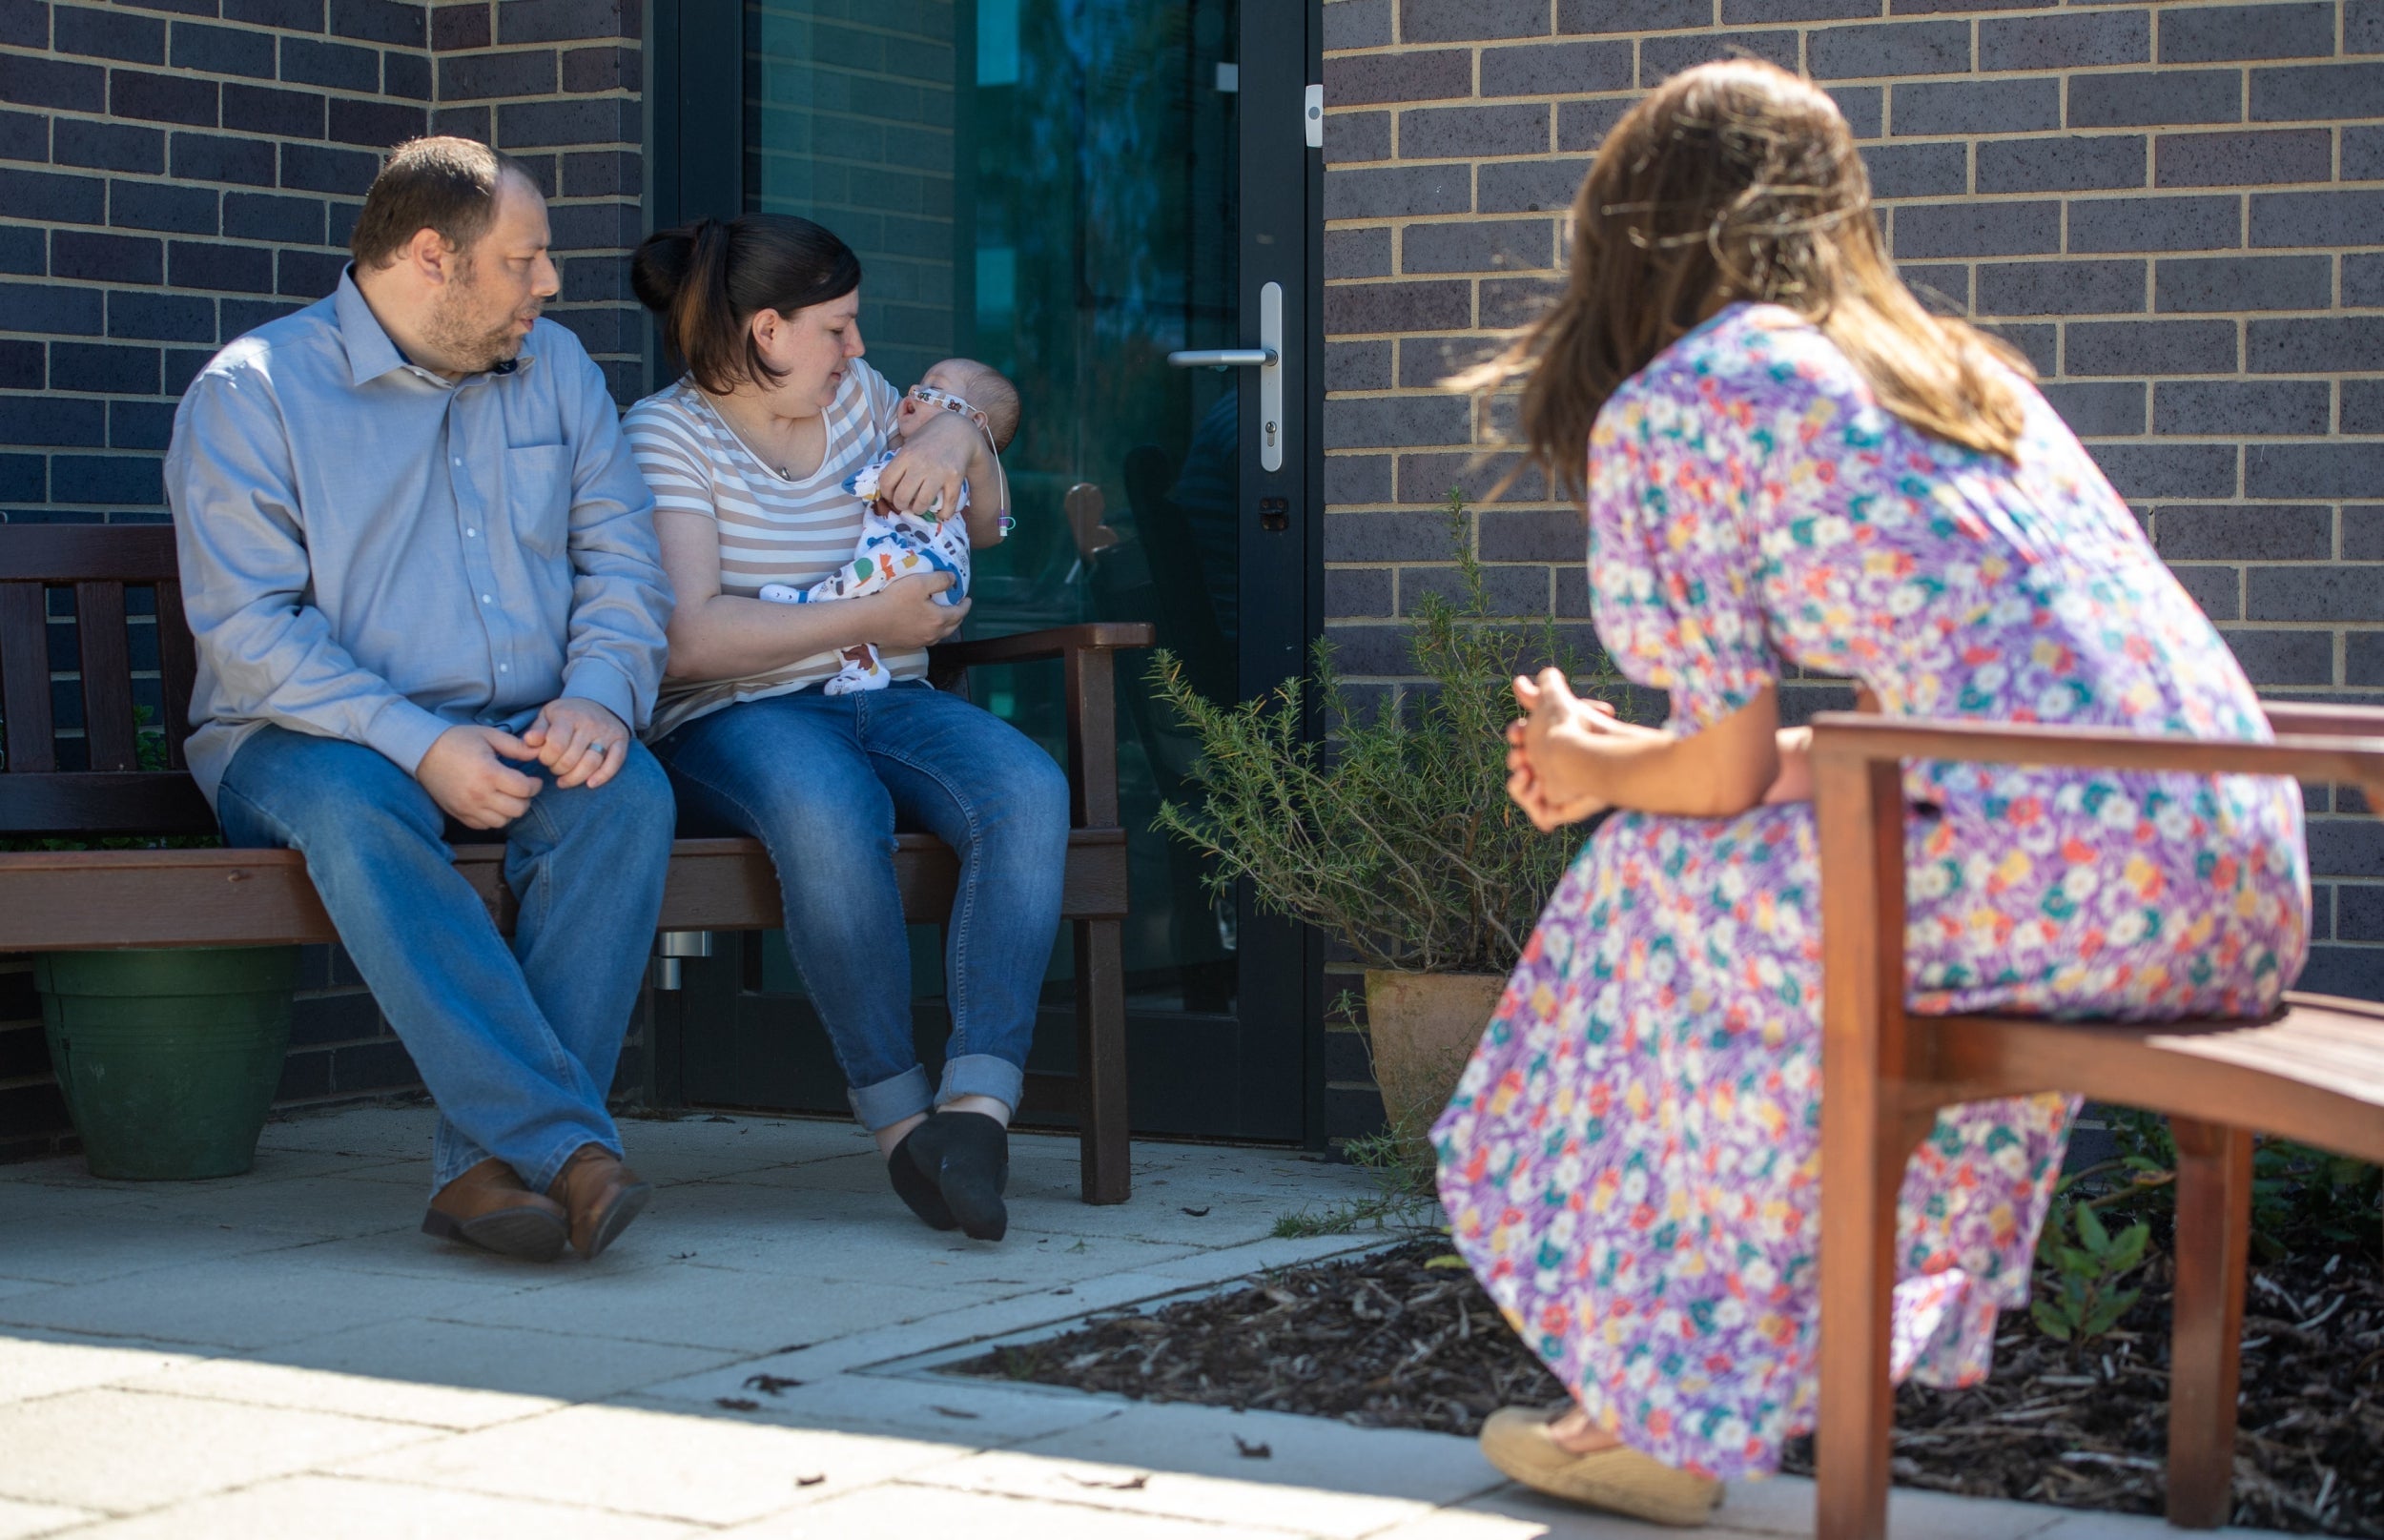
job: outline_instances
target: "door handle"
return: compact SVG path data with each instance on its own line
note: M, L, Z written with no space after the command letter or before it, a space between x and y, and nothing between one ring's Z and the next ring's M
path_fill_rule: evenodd
M1182 350L1171 352L1166 360L1172 365L1184 368L1211 367L1220 369L1241 366L1265 367L1278 363L1278 355L1273 348L1233 348L1227 349Z
M1261 463L1264 471L1281 471L1284 457L1283 355L1283 290L1279 282L1264 283L1260 293L1260 347L1182 350L1169 353L1167 362L1178 367L1254 367L1260 370Z

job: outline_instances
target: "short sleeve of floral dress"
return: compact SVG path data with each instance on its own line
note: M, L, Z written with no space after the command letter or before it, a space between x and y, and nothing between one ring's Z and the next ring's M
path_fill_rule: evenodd
M1780 667L1768 640L1761 588L1766 577L1753 524L1762 479L1758 452L1744 420L1669 391L1625 389L1599 414L1592 438L1589 475L1590 572L1596 629L1621 672L1633 682L1671 692L1673 730L1689 734L1735 712L1778 680Z
M1657 1460L1726 1478L1775 1469L1783 1441L1812 1427L1818 1305L1819 936L1817 862L1810 808L1778 805L1713 820L1616 813L1592 836L1552 899L1434 1136L1455 1242L1512 1324L1593 1415ZM1673 730L1693 733L1737 710L1792 667L1860 679L1894 712L2024 721L2047 717L2250 736L2258 705L2216 633L2177 586L2083 450L2031 389L2022 452L2006 462L1933 440L1884 413L1828 339L1783 309L1726 308L1625 383L1598 417L1590 462L1591 585L1598 631L1624 676L1671 692ZM2111 777L2078 771L1960 782L1907 821L1914 1009L2046 1009L2143 1018L2261 1007L2299 970L2308 930L2297 791L2250 778ZM1987 1372L1997 1312L2025 1303L2034 1238L2065 1147L2069 1104L2049 1096L1951 1109L1909 1163L1900 1201L1894 1366L1941 1386L1974 1383Z

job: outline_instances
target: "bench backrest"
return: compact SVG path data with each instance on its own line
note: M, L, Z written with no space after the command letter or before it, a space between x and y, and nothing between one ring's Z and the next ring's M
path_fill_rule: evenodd
M195 652L184 615L173 531L166 525L0 524L0 836L213 833L215 822L185 769L184 750Z

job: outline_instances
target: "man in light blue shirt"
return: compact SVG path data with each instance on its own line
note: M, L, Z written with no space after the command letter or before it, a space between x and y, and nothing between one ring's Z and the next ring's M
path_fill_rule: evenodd
M648 720L664 664L670 594L658 559L650 496L629 453L601 373L569 332L538 315L558 288L544 201L521 167L483 144L442 136L398 147L372 186L352 239L353 262L333 296L228 344L182 397L165 470L197 656L188 760L234 846L298 849L343 942L441 1106L427 1232L544 1261L570 1242L592 1260L651 1194L627 1168L605 1102L657 919L674 817L666 776L634 736ZM510 946L449 859L450 823L503 838L520 917Z

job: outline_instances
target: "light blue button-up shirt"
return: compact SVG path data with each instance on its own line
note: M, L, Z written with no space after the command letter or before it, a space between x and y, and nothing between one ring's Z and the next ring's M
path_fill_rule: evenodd
M604 705L634 731L647 723L664 666L671 595L660 564L649 492L628 450L601 372L569 331L541 319L513 364L453 381L403 359L348 275L332 297L239 338L210 361L181 400L164 471L197 665L187 761L209 799L241 742L266 723L370 746L409 772L448 727L475 722L521 731L549 701L567 694Z

